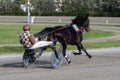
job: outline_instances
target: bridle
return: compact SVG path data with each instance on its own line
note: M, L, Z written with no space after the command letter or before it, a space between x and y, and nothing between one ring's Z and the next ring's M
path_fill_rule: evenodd
M90 20L88 19L82 26L78 26L81 31L83 32L85 29L88 33L90 30L89 24L86 23ZM87 25L87 26L86 27L86 25Z

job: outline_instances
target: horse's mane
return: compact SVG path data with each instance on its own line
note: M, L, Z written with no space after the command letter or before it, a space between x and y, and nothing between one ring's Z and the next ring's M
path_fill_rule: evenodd
M83 16L78 16L74 19L72 20L72 24L76 24L78 26L83 26L88 18L88 16L86 15L81 15Z

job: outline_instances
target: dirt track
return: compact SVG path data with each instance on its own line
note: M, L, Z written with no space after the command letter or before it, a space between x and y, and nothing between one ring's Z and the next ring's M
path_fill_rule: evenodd
M68 56L71 58L72 62L71 64L67 64L64 60L64 62L63 66L59 69L52 69L50 64L49 57L44 55L37 61L36 67L32 68L24 69L23 66L21 56L12 58L0 59L0 80L120 80L120 75L119 77L120 71L120 48L116 48L118 49L106 49L92 50L88 50L89 53L93 55L93 58L91 59L89 59L84 55L75 56L71 54Z

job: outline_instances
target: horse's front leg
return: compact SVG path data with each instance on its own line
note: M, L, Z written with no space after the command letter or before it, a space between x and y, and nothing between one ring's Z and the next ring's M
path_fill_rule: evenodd
M86 50L81 43L81 49L85 52L89 59L93 57L86 51Z
M79 55L82 54L81 50L83 50L86 54L88 57L89 58L93 57L86 51L87 50L83 47L82 43L78 44L77 43L77 47L79 51L79 53L74 52L73 54L75 55Z
M76 45L79 52L75 52L72 54L77 55L81 55L82 54L81 49L81 45L80 47L81 42L83 39L82 33L76 33L77 37Z
M73 52L74 55L81 55L82 54L81 49L81 48L77 43L77 47L79 52Z

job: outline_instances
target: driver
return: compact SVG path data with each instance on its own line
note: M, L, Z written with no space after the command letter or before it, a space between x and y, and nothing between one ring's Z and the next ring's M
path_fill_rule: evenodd
M28 25L24 25L23 27L23 31L24 31L20 36L20 42L23 46L25 48L34 49L45 46L49 46L50 45L54 43L50 41L38 41L38 38L36 38L31 34L30 33L30 26Z

